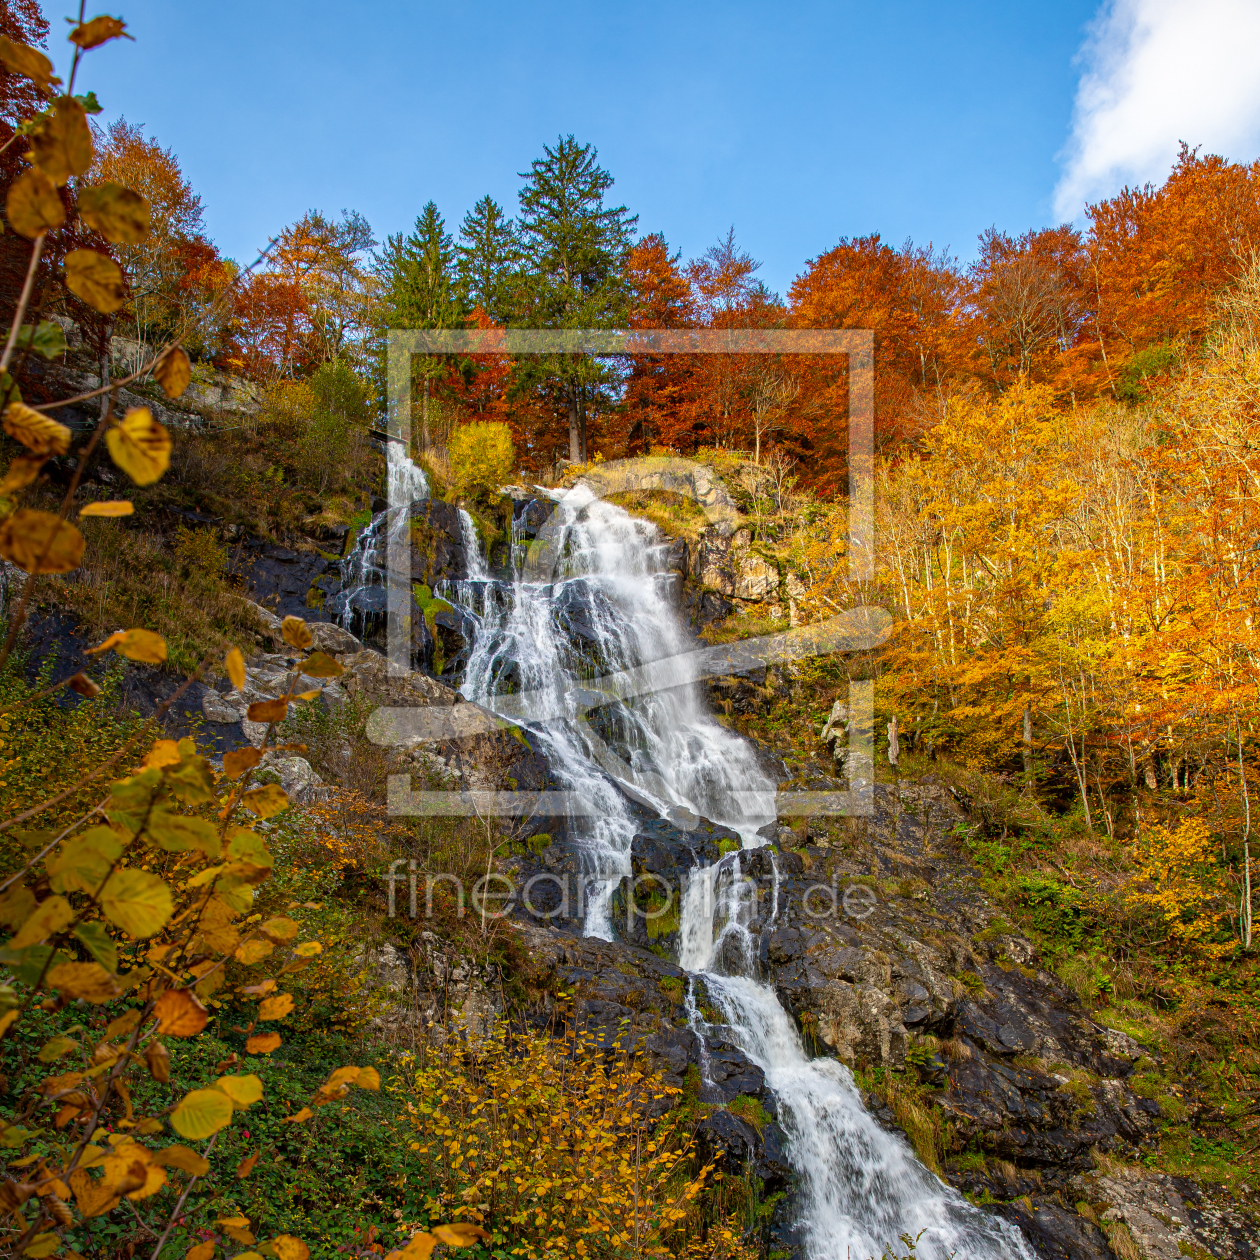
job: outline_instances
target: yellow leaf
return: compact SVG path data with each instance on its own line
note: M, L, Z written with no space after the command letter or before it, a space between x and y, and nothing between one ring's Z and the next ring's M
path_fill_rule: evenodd
M274 946L270 941L256 940L248 940L236 950L234 956L237 960L246 965L252 965L274 952Z
M107 875L112 864L122 854L122 846L116 833L109 827L101 826L93 828L64 842L58 853L48 859L47 866L53 889L58 892L79 891L94 895Z
M309 1107L304 1107L293 1115L282 1118L284 1122L293 1123L303 1123L310 1118L314 1114Z
M181 1144L176 1144L154 1152L154 1159L157 1164L168 1167L173 1167L194 1176L203 1176L210 1170L210 1163L197 1152Z
M278 1020L286 1017L293 1010L294 1000L291 994L285 993L264 999L259 1008L259 1019L263 1021Z
M225 666L227 674L234 688L238 690L244 688L246 681L246 673L244 660L242 654L238 648L233 647L228 652L225 658Z
M273 1033L266 1033L252 1036L248 1038L245 1047L247 1054L269 1054L282 1044L282 1040L279 1034Z
M460 1248L472 1246L475 1242L491 1237L484 1229L476 1225L464 1222L458 1222L450 1225L440 1225L433 1228L432 1232L437 1240L445 1245Z
M126 301L127 291L122 271L112 259L96 251L85 249L76 249L67 254L64 262L67 287L87 305L104 314L109 314L119 309ZM110 449L116 463L120 463L110 442ZM140 480L138 484L149 484Z
M243 794L242 802L250 811L265 819L284 811L289 805L288 797L277 784L267 784Z
M8 943L8 949L20 949L43 941L63 931L75 919L74 911L66 899L60 896L51 896L40 903Z
M0 1016L0 1037L2 1037L17 1019L19 1015L19 1011L15 1009L7 1012L2 1016Z
M182 395L191 381L191 365L187 355L181 347L174 347L163 356L154 369L154 374L168 398L176 398Z
M74 1192L77 1203L84 1217L98 1216L111 1209L119 1203L119 1196L101 1180L93 1178L84 1168L80 1167L70 1174L67 1180Z
M21 1254L31 1260L44 1260L55 1253L61 1246L62 1240L57 1233L48 1232L36 1235L22 1250Z
M426 1232L420 1232L414 1235L403 1250L394 1254L408 1260L429 1260L437 1241L433 1234Z
M101 894L101 905L107 917L116 925L133 937L146 938L155 935L169 920L173 911L171 889L156 875L131 868L126 868L113 873L105 884Z
M67 452L71 438L71 431L64 425L20 402L10 402L5 411L3 425L5 432L37 455L44 456L61 455Z
M32 483L38 476L46 460L44 455L22 455L14 458L0 485L0 496L10 495Z
M85 539L76 527L50 513L23 508L7 518L0 526L0 555L28 573L61 574L73 571L81 563Z
M61 964L51 970L46 978L48 986L59 990L64 997L71 999L83 999L93 1004L102 1004L121 996L122 990L113 977L97 963L70 962Z
M146 1169L144 1184L126 1195L129 1200L141 1200L154 1194L164 1187L167 1181L167 1174L164 1168L156 1166L151 1166Z
M106 440L111 458L137 485L148 485L156 482L169 467L172 444L169 434L153 417L148 407L130 409L122 420L106 432Z
M111 501L100 501L87 504L80 510L79 517L94 517L113 518L131 515L134 511L134 506L132 502L124 500L115 500Z
M292 939L297 935L299 928L296 922L286 916L277 916L263 923L260 930L268 936L278 941L287 941Z
M37 1057L41 1062L50 1063L79 1047L80 1043L73 1038L64 1036L57 1036L48 1041L39 1051Z
M65 219L65 209L54 181L40 169L31 168L18 177L9 190L5 207L10 224L17 233L32 240L43 233L61 227Z
M305 942L297 946L294 951L297 956L305 958L314 956L322 952L322 944L317 941Z
M66 184L71 177L83 175L91 167L94 158L91 132L83 106L72 97L62 96L55 103L52 113L41 118L30 133L31 161L58 186Z
M379 1091L380 1085L380 1077L377 1069L369 1066L360 1069L359 1075L355 1082L356 1087L374 1092Z
M222 1091L237 1108L246 1108L263 1097L263 1083L257 1075L222 1075L215 1083L215 1087Z
M141 628L134 628L124 631L117 631L100 644L92 648L86 649L87 654L97 654L111 649L126 657L143 663L157 664L166 661L167 651L165 641L158 635ZM158 741L166 744L172 741Z
M102 15L80 24L73 29L68 37L70 41L85 50L94 48L124 34L125 24L122 20L110 16Z
M32 79L46 91L54 79L52 62L42 53L25 44L0 37L0 59L9 70L15 74Z
M193 1247L186 1253L184 1260L212 1260L216 1246L215 1241L211 1240L199 1244Z
M294 1236L283 1234L271 1240L271 1245L278 1260L309 1260L310 1252L308 1246L301 1240Z
M177 765L181 759L177 741L168 739L158 739L154 744L142 763L142 768L146 769L155 767L160 768L167 765Z
M301 650L309 649L313 641L312 633L304 620L295 616L286 616L281 625L282 634L286 642Z
M262 759L262 755L259 749L250 746L225 753L223 759L223 772L230 779L236 779L259 763Z
M301 674L313 678L331 678L341 676L344 672L344 668L336 661L322 652L315 652L295 667Z
M342 1085L355 1083L361 1071L360 1067L346 1066L333 1071L327 1081L320 1087L323 1092L332 1092Z
M206 1026L208 1015L204 1007L193 994L184 989L170 989L161 994L154 1006L153 1014L159 1018L159 1033L180 1037L194 1037Z
M287 701L283 699L273 699L250 704L247 710L247 717L249 721L268 724L283 721L287 715Z
M80 189L77 200L80 214L89 227L111 242L134 245L143 241L150 231L150 208L144 197L130 189L113 182Z
M233 1111L232 1101L222 1092L214 1088L190 1091L170 1114L170 1121L174 1129L182 1136L190 1139L199 1140L210 1137L230 1123Z

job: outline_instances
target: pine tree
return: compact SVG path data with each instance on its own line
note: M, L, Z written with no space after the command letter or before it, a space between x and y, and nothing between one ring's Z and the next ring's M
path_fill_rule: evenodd
M630 293L625 267L637 220L624 205L606 206L604 197L615 181L598 163L595 147L578 143L572 135L560 138L555 147L545 146L544 156L533 162L520 192L520 241L528 267L518 314L533 326L563 328L615 327L626 322ZM584 355L559 355L535 362L531 371L543 373L558 385L568 415L570 459L583 462L587 457L587 411L608 381L609 368Z
M385 326L393 328L453 328L463 326L464 312L457 288L455 272L455 246L436 204L430 200L424 207L411 233L404 238L400 233L389 236L378 258L378 272L382 283ZM421 410L420 447L426 450L430 447L429 411L432 383L445 370L442 356L426 356L420 359L413 370L420 380Z
M520 255L514 226L498 203L487 193L463 219L456 248L459 289L465 305L470 309L479 306L497 324L507 324L511 315L514 285L519 267Z

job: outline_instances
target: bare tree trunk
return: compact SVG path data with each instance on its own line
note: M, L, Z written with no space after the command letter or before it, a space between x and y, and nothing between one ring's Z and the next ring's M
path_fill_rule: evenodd
M421 450L427 452L430 447L429 418L429 406L431 383L427 374L424 379L421 416Z
M1245 948L1250 950L1252 943L1252 910L1249 841L1250 825L1250 811L1247 779L1243 760L1241 731L1239 731L1239 759L1240 777L1245 808L1243 885L1240 909L1240 936Z
M580 425L576 389L576 385L572 384L568 392L569 446L569 459L576 464L582 462L582 437Z
M1032 741L1033 733L1031 712L1029 706L1025 705L1023 712L1022 729L1022 739L1023 747L1022 752L1023 770L1026 776L1032 774Z

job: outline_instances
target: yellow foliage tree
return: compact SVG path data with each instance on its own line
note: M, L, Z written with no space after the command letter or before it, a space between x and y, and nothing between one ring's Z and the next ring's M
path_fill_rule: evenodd
M448 454L452 487L460 496L474 496L491 493L508 480L514 467L515 453L508 424L500 422L474 422L454 428L449 439Z
M1145 825L1139 832L1134 848L1137 885L1125 897L1130 906L1154 912L1171 942L1183 950L1217 956L1230 951L1233 945L1213 942L1224 916L1221 873L1217 861L1219 844L1201 818L1187 817L1171 828L1161 824Z

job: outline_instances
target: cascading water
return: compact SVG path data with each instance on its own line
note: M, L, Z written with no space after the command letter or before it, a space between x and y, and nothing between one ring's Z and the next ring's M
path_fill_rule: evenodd
M612 939L607 903L622 877L629 873L630 844L637 829L624 793L649 803L662 814L692 819L691 800L704 799L708 817L739 830L754 829L773 818L773 786L759 769L748 745L714 722L703 706L686 654L688 646L671 599L672 578L664 564L665 545L655 528L579 487L557 497L545 547L550 564L538 561L539 541L514 546L512 582L477 608L465 603L480 619L462 690L466 697L493 709L503 693L512 693L519 716L538 732L563 788L589 812L570 821L586 862L587 933ZM663 690L612 706L597 696L600 708L587 717L591 696L582 683L649 662L661 662ZM763 792L765 806L749 815L739 799L750 786ZM613 764L606 745L615 743L626 758Z
M410 504L429 497L429 487L424 471L411 460L401 442L390 439L386 444L388 501L392 507L375 515L359 536L353 549L342 562L341 591L329 601L328 612L332 618L354 633L364 635L369 626L384 619L387 602L387 570L389 541L408 528Z
M466 510L461 508L459 514L467 575L468 580L487 580L490 576L486 561L481 552L480 543L475 524L471 516Z
M588 934L611 939L608 897L628 868L635 825L623 791L676 819L704 816L741 832L746 850L762 843L756 829L774 818L774 789L747 744L712 720L685 655L689 645L673 603L658 531L579 487L555 498L554 569L537 563L513 528L514 581L500 596L484 598L463 692L491 709L505 693L516 693L519 715L538 733L565 789L587 804L588 816L575 818L590 880L585 926ZM679 964L692 974L686 1005L695 1027L704 1031L694 990L701 981L725 1022L722 1035L732 1038L763 1071L778 1100L790 1158L801 1177L801 1230L809 1260L860 1260L879 1255L903 1234L919 1235L919 1260L945 1260L954 1252L968 1260L1033 1260L1019 1230L973 1206L919 1164L903 1138L884 1132L864 1108L850 1072L832 1059L808 1059L794 1023L770 987L755 980L757 951L749 927L757 901L736 852L693 872L682 898ZM611 704L606 693L590 694L595 678L651 663L660 666L662 690ZM466 520L470 576L481 560L472 521Z

